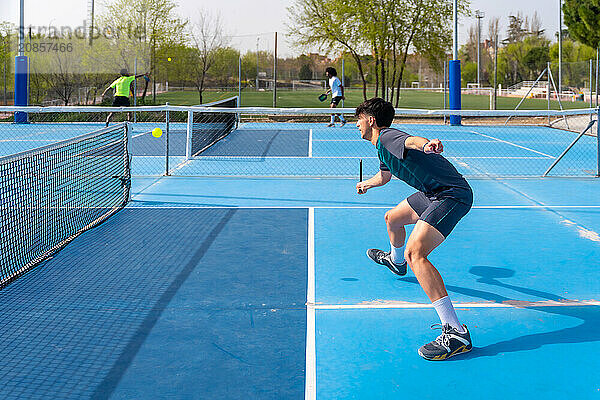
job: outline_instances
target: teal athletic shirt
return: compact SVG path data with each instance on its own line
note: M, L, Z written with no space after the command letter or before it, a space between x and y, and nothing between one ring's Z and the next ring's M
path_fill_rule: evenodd
M411 186L429 196L440 197L452 197L467 204L472 201L472 190L464 178L449 161L439 154L426 154L419 150L405 149L405 140L412 135L393 128L384 128L380 132L376 147L377 147L381 171L388 171Z

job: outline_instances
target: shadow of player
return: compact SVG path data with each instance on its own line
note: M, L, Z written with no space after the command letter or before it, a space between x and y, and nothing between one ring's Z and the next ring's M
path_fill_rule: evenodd
M545 345L567 343L580 343L600 341L597 331L600 326L600 306L592 305L537 305L533 303L510 298L491 292L451 285L446 286L448 291L482 299L496 303L512 305L516 307L552 314L576 318L583 322L576 326L547 332L521 336L509 339L481 347L474 347L472 352L466 354L457 359L451 359L448 361L457 361L472 358L495 356L499 354L537 349ZM513 290L520 293L556 302L564 302L568 300L551 293L505 283L498 279L509 278L514 275L514 271L510 269L486 266L473 266L469 271L478 277L477 282ZM409 283L418 284L416 278L412 277L398 278L398 280Z

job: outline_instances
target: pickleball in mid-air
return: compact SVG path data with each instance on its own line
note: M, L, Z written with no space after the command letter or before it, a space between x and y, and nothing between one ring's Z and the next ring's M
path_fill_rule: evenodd
M152 136L158 138L162 136L162 131L161 129L157 127L152 130Z

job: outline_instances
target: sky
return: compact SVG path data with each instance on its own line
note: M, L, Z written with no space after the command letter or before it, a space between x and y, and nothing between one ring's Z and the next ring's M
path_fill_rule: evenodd
M231 41L237 47L242 47L246 50L255 48L257 36L264 46L272 46L274 32L279 32L278 43L279 54L283 57L301 52L301 50L293 48L282 35L288 30L287 26L291 23L287 8L295 2L291 0L176 0L179 14L194 19L199 13L199 9L203 9L214 15L220 14L227 33L232 36ZM537 10L547 37L553 39L558 29L558 16L559 0L471 0L471 10L479 9L485 13L485 17L482 21L482 37L487 37L488 17L500 17L500 31L505 34L508 24L508 15L520 12L525 16L532 16ZM42 26L50 25L59 27L65 25L76 27L81 25L86 18L89 0L25 0L25 25ZM17 24L19 20L19 0L0 0L0 21L9 21ZM469 27L476 25L476 20L473 16L460 19L459 34L459 44L465 44ZM95 0L97 7L106 0Z

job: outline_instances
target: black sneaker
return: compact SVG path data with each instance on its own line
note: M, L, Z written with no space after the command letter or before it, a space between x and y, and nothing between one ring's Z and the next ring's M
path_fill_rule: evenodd
M462 325L467 332L460 333L454 328L448 324L443 325L435 324L430 328L435 329L442 328L442 334L436 338L436 340L422 346L418 351L419 355L428 360L436 361L445 360L455 355L468 352L472 350L472 344L470 334L466 326Z
M407 271L407 265L406 261L400 264L394 263L391 258L391 252L385 252L381 250L377 249L368 249L367 252L367 256L377 263L385 266L396 275L402 276L406 275Z

